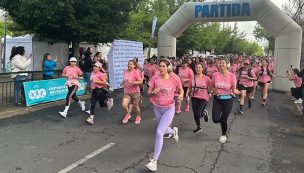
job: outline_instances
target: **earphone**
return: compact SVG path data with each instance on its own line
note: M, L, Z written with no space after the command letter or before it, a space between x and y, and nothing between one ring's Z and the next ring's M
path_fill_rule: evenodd
M166 59L167 58L164 58L160 59L158 66L160 69L160 63L161 61L165 61L169 63L168 67L167 65L167 70L168 72L172 72L173 70L173 66L170 60Z

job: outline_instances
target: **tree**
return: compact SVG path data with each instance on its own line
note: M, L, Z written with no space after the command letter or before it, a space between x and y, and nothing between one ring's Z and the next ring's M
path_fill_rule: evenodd
M60 41L71 43L74 49L74 54L75 56L79 54L78 50L80 42L84 41L93 43L106 42L110 42L117 37L119 32L124 24L128 21L128 14L135 6L138 0L59 0L55 1L51 0L2 0L0 2L0 6L10 13L9 14L13 20L18 25L17 29L30 33L35 34L38 38L45 39L50 42L53 43Z
M275 38L273 36L266 32L266 30L259 24L258 23L255 27L254 32L253 32L256 39L261 40L266 39L268 42L268 50L267 48L268 52L267 53L271 52L270 51L274 52L275 46Z
M284 12L290 17L297 23L300 25L303 30L304 30L304 1L302 0L289 0L289 2L284 4L283 7ZM304 58L304 32L302 32L302 38L303 36L302 45L302 58Z

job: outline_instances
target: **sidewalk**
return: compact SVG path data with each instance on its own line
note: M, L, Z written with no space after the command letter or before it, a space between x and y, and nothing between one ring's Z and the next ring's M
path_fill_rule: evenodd
M4 106L0 107L0 119L10 118L16 116L24 114L33 112L44 109L48 107L58 106L59 105L63 105L65 102L65 100L61 100L59 101L58 101L42 104L30 107L26 107L26 105L18 106L11 105L7 106ZM85 95L84 96L80 96L78 97L82 100L85 100L90 98L90 95Z

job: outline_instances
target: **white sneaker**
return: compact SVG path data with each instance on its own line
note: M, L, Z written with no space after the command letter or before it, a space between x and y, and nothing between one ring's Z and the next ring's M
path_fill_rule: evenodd
M67 114L66 112L59 112L59 113L62 117L66 118Z
M80 105L82 111L85 111L85 101L79 101L79 105Z
M90 115L90 110L89 110L85 112L88 113L86 114Z
M175 133L173 134L173 138L176 142L176 144L179 140L178 132L178 128L176 127L173 128L173 129Z
M146 166L149 170L154 172L157 171L157 160L151 159L150 160L150 161Z
M300 98L293 103L297 104L301 104L302 103L302 99Z
M224 135L219 138L219 142L223 144L224 143L227 141L227 137L228 136Z

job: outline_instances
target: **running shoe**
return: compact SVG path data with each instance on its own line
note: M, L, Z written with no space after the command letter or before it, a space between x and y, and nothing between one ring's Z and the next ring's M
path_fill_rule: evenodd
M150 158L150 162L145 166L151 171L156 172L157 170L157 160L151 159Z
M176 127L174 127L173 130L174 130L174 134L173 137L176 142L176 144L179 140L178 132L178 128Z
M253 95L251 98L251 100L254 100L255 99Z
M241 108L239 111L240 114L244 114L243 110Z
M90 117L89 116L86 120L86 122L90 124L90 125L94 125L94 119Z
M186 105L184 110L185 112L189 112L189 105Z
M67 117L67 113L65 112L59 112L60 115L65 118Z
M140 124L141 122L141 118L139 114L136 118L135 123L136 124Z
M193 133L198 134L196 133L202 132L202 131L201 127L197 127L194 131L193 129Z
M123 120L123 124L126 124L129 120L131 117L131 115L130 114L126 114Z
M113 106L113 98L109 98L107 102L108 111L109 110L111 110Z
M85 101L79 101L79 105L80 105L82 111L85 111Z
M90 110L89 110L85 112L87 113L86 114L90 115Z
M224 135L219 138L219 142L223 144L227 141L227 137L228 136Z
M206 110L204 110L203 113L204 116L203 117L206 123L207 122L209 121L208 111Z
M262 106L266 106L266 102L262 102L261 104Z
M172 137L174 135L170 134L164 134L163 138L168 139Z
M300 97L298 100L294 101L295 104L302 104L302 99Z
M181 113L181 109L176 109L176 111L174 111L178 114Z

